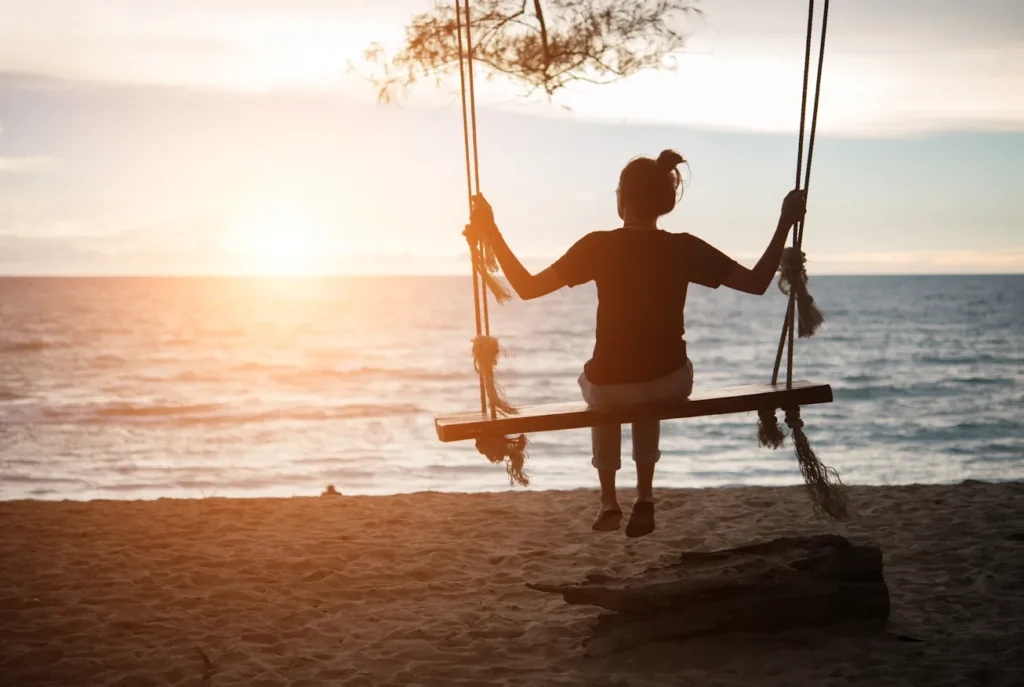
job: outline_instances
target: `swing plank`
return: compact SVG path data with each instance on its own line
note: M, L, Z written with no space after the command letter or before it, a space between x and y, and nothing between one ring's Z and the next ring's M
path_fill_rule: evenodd
M793 382L791 389L786 389L786 384L741 386L694 392L689 399L640 406L600 409L591 408L582 402L547 404L522 407L517 415L493 419L477 411L435 417L435 426L438 437L443 443L471 439L483 436L508 435L584 428L602 424L623 424L641 420L664 420L737 413L833 402L833 394L830 385L804 380Z

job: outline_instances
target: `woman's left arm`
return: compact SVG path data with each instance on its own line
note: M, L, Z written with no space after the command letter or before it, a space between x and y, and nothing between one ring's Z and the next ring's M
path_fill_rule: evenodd
M492 249L504 274L515 292L523 300L531 300L554 292L565 286L565 282L557 272L550 266L533 276L524 266L508 245L494 221L490 206L482 196L475 196L474 201L471 223L467 228L466 234L471 240L474 234L483 239Z

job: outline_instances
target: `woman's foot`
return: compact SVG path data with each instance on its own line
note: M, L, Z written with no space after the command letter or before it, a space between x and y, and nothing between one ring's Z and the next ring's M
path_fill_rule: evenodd
M654 504L650 501L639 501L634 504L625 532L627 537L635 538L644 536L654 531L655 527L654 512Z
M619 529L623 515L622 511L617 504L613 506L602 505L601 509L592 526L593 531L614 531Z

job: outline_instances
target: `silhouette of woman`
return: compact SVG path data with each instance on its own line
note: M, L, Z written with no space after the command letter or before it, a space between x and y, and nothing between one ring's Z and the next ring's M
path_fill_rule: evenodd
M578 380L584 400L592 407L610 407L689 397L693 387L693 366L687 354L683 314L689 282L715 289L722 285L748 294L764 294L776 273L789 230L802 218L805 210L804 191L792 191L785 197L775 233L753 270L746 268L706 242L690 234L665 232L657 227L657 219L673 210L680 196L681 181L678 166L686 161L675 151L665 150L655 159L640 157L629 162L620 173L616 196L621 228L587 233L550 266L535 275L526 270L506 242L496 224L491 206L482 195L475 196L467 236L478 237L490 244L511 287L523 301L534 299L561 289L595 281L598 295L595 347ZM653 483L654 468L660 457L660 421L652 420L632 424L632 455L637 471L636 499L625 531L628 537L640 537L655 530ZM592 427L592 464L598 471L602 501L592 529L599 531L618 530L623 516L615 491L616 474L621 466L621 433L619 424Z

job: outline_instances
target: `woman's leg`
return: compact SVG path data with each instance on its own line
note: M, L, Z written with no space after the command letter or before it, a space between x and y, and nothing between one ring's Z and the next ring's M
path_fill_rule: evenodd
M597 530L612 530L618 528L621 518L621 509L617 501L616 488L616 473L621 467L621 429L619 424L592 426L592 443L593 453L592 464L598 471L601 490L601 507L593 527Z
M653 502L653 477L656 463L660 460L660 422L656 420L633 422L632 429L633 457L637 471L637 502ZM686 364L667 378L665 383L659 382L646 401L688 398L693 391L693 368L691 360L687 360Z
M660 458L659 442L660 436L660 422L656 420L634 422L632 428L633 458L636 465L637 479L636 499L626 529L626 536L631 537L641 537L654 531L655 527L653 495L653 478L656 464Z
M660 460L659 444L660 440L660 422L656 420L633 422L632 429L633 459L636 464L637 478L637 501L644 502L653 502L653 477L656 463Z

